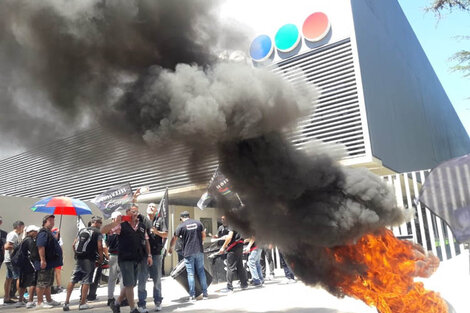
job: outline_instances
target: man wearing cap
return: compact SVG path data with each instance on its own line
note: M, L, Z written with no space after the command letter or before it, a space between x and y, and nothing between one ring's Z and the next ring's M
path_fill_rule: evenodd
M28 225L25 230L26 236L23 240L21 244L22 255L26 257L26 263L20 268L19 291L19 297L20 301L24 300L24 293L29 286L28 295L29 293L29 298L26 304L26 308L33 308L35 305L33 301L37 280L37 273L34 267L34 263L39 260L39 256L37 247L36 242L36 238L40 228L35 225Z
M20 236L24 229L24 223L21 221L15 221L13 224L13 231L9 232L6 238L6 242L4 246L5 252L5 262L7 269L6 277L4 285L4 304L13 304L17 302L10 298L10 289L12 281L19 278L19 269L14 266L11 262L10 256L13 251L15 247L19 245L21 241L19 236Z
M90 307L86 302L90 285L93 279L93 273L95 269L95 264L97 253L98 255L98 264L102 264L103 258L102 235L100 231L102 223L102 218L98 216L93 216L91 219L91 226L80 230L72 245L75 253L76 261L75 267L72 274L71 280L67 287L67 293L65 302L63 306L63 311L69 311L69 300L75 284L81 281L81 297L79 306L79 310L89 309ZM78 241L82 240L87 238L86 247L83 247L85 251L78 255L76 249ZM82 236L81 233L86 233L86 236Z
M52 308L61 304L51 298L51 290L54 280L54 271L55 267L63 265L62 254L62 250L57 240L53 235L51 231L54 226L55 220L55 216L51 214L45 216L43 219L42 227L37 235L36 244L38 248L39 256L39 263L34 265L38 271L36 290L37 294L37 308ZM43 294L46 298L46 303L43 302Z
M140 265L142 269L139 273L138 293L139 299L138 306L139 312L143 313L148 312L146 308L146 300L147 296L146 285L147 279L149 272L154 284L153 295L156 311L161 311L162 293L161 281L162 269L162 253L164 240L168 235L168 229L162 213L160 211L157 217L157 206L154 202L147 205L147 217L142 220L145 223L149 239L150 248L152 256L152 266L146 268L144 263Z
M110 304L113 313L119 313L122 302L126 297L130 307L131 313L140 313L135 306L134 297L134 288L137 282L139 267L142 259L146 259L147 266L152 266L152 256L150 252L150 247L147 232L144 223L140 222L138 218L139 212L137 204L133 204L131 208L126 211L126 217L117 216L116 220L109 224L105 225L102 229L102 233L106 233L115 228L119 239L119 246L118 262L121 272L124 286L118 299Z
M183 211L180 215L182 222L176 229L170 244L169 253L172 253L177 238L181 238L183 245L183 252L185 264L187 272L190 298L188 299L192 302L195 301L195 282L194 275L197 274L203 291L203 300L208 298L206 277L205 273L203 248L202 244L206 236L205 230L201 222L190 218L190 215L188 211Z

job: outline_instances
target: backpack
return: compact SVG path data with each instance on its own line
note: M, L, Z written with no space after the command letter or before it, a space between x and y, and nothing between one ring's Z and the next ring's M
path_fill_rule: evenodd
M93 252L92 249L93 245L91 241L93 236L93 230L89 228L85 228L81 230L80 230L77 236L77 239L74 246L75 250L75 253L77 257L86 257L90 256Z
M22 247L23 245L23 241L22 243L16 246L10 255L10 260L12 265L18 268L24 268L28 261L27 256L24 255Z

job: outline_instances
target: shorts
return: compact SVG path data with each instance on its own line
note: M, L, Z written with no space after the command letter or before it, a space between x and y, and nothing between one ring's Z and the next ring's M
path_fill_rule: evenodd
M37 287L44 288L50 287L53 285L54 279L54 268L49 268L51 269L47 269L39 270L37 276Z
M19 269L11 264L11 262L7 262L5 263L7 268L6 279L18 279L19 277Z
M92 283L94 268L95 270L95 261L92 261L88 259L78 259L77 258L75 267L72 274L71 281L71 282L75 284L76 283L81 282L81 284L90 284Z
M38 276L36 271L32 272L28 272L30 273L22 272L20 274L19 287L22 288L26 288L32 286L36 286L37 282L37 278Z
M137 281L138 269L138 264L140 264L136 261L118 261L122 277L124 287L132 287L136 286Z

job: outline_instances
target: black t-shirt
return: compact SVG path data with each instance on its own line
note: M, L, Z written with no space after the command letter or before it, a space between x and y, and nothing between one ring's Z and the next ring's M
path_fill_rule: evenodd
M229 233L229 228L228 226L220 225L218 229L217 236L219 238L221 238ZM224 242L223 240L219 240L217 243L217 246L221 247L222 246Z
M0 263L3 263L4 257L4 245L6 242L7 232L2 230L0 230Z
M34 266L35 265L33 265L35 261L39 261L39 256L38 249L36 243L36 242L32 237L28 236L26 236L23 241L21 247L23 255L27 257L26 267L21 269L23 271L27 273L31 273L35 271Z
M228 232L232 231L233 233L232 239L231 240L228 246L229 247L233 245L239 244L243 244L244 243L238 241L243 241L243 239L241 235L235 230L232 227L228 226L227 228Z
M175 236L181 238L183 245L183 256L186 257L202 252L203 252L202 239L202 232L204 228L201 222L193 219L188 219L180 224L175 231Z
M154 255L160 255L163 247L163 238L151 232L151 227L155 227L158 231L165 232L169 231L168 230L165 220L161 215L159 218L155 217L153 221L151 221L148 217L144 218L144 223L146 226L149 238L149 242L151 250L151 254Z

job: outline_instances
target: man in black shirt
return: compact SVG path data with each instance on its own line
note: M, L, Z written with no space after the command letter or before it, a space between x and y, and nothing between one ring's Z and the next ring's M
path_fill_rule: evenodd
M191 219L190 218L189 212L185 211L180 214L182 222L176 229L170 244L169 253L172 253L177 238L181 238L183 245L183 253L187 274L189 287L190 301L195 301L195 281L194 276L196 272L203 291L203 299L207 299L208 295L207 290L207 285L204 266L204 256L202 243L206 236L204 227L201 222Z
M247 279L247 275L245 270L243 266L243 243L244 241L240 234L229 226L225 241L219 251L219 254L227 253L227 291L233 291L233 286L232 284L235 272L237 272L239 279L241 283L241 288L245 290L248 286Z
M80 281L82 285L81 290L81 298L79 306L79 310L89 309L91 307L86 303L89 287L92 282L95 266L96 256L98 253L98 263L101 264L103 260L103 256L102 235L100 231L102 223L101 217L93 216L91 220L91 226L80 230L77 237L73 243L73 247L76 258L76 264L70 281L67 287L67 293L65 302L63 306L63 311L69 311L69 302L72 291L76 283ZM82 248L80 241L85 241L84 245Z
M139 213L139 209L137 205L133 204L130 209L126 209L126 217L117 216L113 222L104 226L101 232L106 233L113 229L118 236L118 263L121 271L124 287L121 291L120 295L116 301L109 303L113 313L119 313L122 301L126 298L129 304L131 313L139 313L139 310L135 307L134 296L134 288L137 282L139 266L142 260L146 258L147 266L152 266L152 256L150 252L150 245L148 239L148 235L144 223L140 222L138 217Z
M146 300L147 296L146 285L148 273L154 282L153 295L156 311L161 311L162 293L161 281L162 271L162 252L164 243L164 239L168 237L168 229L164 218L162 212L156 217L157 204L151 202L147 207L147 217L143 219L149 238L150 249L152 257L152 264L149 268L142 265L142 269L139 274L138 291L139 302L137 307L141 308L140 312L146 312Z

